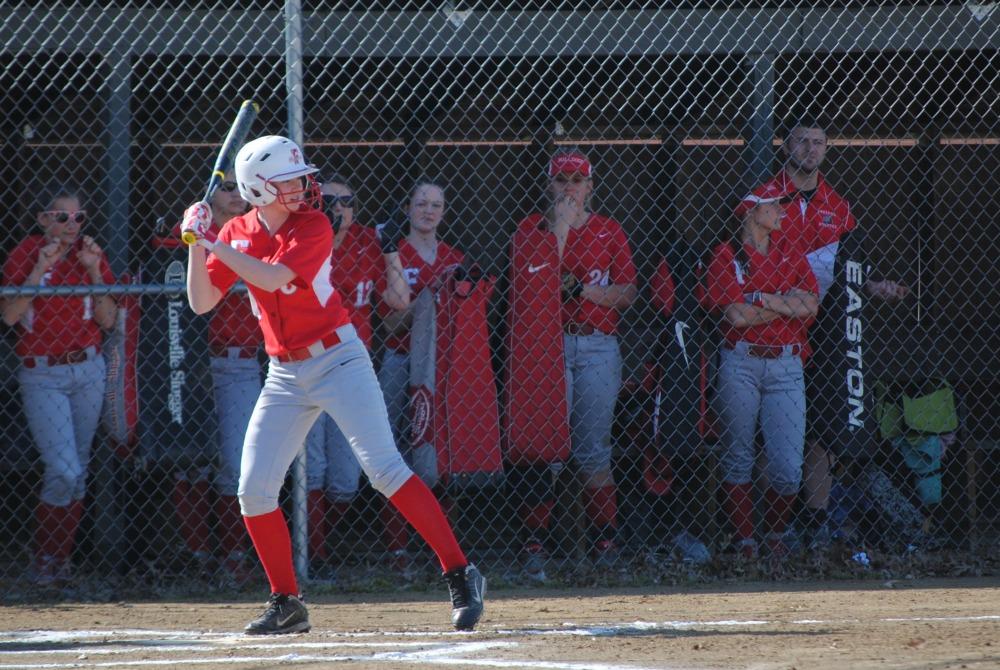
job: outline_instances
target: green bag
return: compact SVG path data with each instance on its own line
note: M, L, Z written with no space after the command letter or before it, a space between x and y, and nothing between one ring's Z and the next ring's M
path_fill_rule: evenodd
M955 431L958 427L958 417L953 389L945 379L936 379L903 389L899 384L888 385L880 381L876 383L876 414L882 438L890 439L904 435L925 434L941 434Z

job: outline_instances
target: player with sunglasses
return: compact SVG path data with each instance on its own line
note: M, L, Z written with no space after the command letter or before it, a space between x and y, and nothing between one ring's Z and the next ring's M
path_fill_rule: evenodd
M409 291L398 253L383 254L376 229L360 224L356 219L357 210L355 192L345 177L336 174L319 178L323 207L334 231L331 282L343 298L343 304L361 341L370 351L372 347L372 298L375 285L384 277L388 288L382 298L392 310L403 310L409 306ZM310 573L312 581L335 582L335 571L328 561L327 539L346 512L358 491L361 467L342 431L328 414L322 414L306 437Z
M28 427L45 467L37 509L32 576L38 586L58 586L69 580L69 564L82 511L91 444L98 425L105 388L105 362L100 353L102 331L113 328L117 316L116 301L109 295L21 297L6 300L3 305L3 321L9 326L15 326L18 339L15 352L22 359L18 377ZM54 183L39 193L34 216L42 234L31 234L10 253L3 267L3 284L17 286L87 285L114 284L114 279L104 253L93 238L80 232L86 217L79 188Z
M180 533L191 556L194 569L203 577L216 577L226 586L240 586L250 578L248 563L249 540L243 524L237 494L243 439L254 405L262 387L261 370L258 354L263 338L245 292L229 292L212 313L208 323L208 346L216 416L218 421L218 444L207 446L214 466L198 465L175 473L171 496ZM217 235L228 221L247 212L250 204L241 198L233 171L227 171L220 187L211 198L212 230ZM163 248L182 248L179 221L169 236L153 238L153 246ZM216 516L216 538L211 537L210 519L213 508Z

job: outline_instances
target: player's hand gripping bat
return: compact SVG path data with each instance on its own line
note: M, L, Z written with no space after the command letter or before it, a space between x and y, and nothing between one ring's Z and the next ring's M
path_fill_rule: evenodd
M241 105L239 111L224 140L216 159L206 190L203 201L208 203L221 185L226 173L232 166L235 156L244 143L251 127L259 111L259 105L251 100L246 100ZM182 241L189 246L197 243L197 237L192 231L184 231L181 235Z

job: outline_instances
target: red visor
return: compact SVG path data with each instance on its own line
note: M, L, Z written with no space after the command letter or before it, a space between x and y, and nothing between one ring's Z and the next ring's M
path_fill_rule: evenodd
M580 153L576 152L556 154L552 158L549 165L548 176L552 178L560 174L580 174L589 179L592 175L592 167L587 157Z

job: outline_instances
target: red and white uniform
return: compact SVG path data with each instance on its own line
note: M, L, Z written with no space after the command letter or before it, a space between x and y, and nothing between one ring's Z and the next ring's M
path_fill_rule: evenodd
M750 243L744 246L751 268L741 267L730 243L722 243L714 250L707 274L707 302L712 310L720 311L730 304L744 303L744 295L758 291L771 294L784 293L793 288L818 294L817 280L803 254L794 246L788 237L772 241L768 254L760 254ZM754 344L776 346L790 344L801 344L804 352L807 346L806 331L810 321L782 316L766 323L740 328L724 323L720 326L727 344L733 346L738 340Z
M434 284L446 269L462 263L464 259L464 253L440 241L438 242L437 255L434 263L428 264L408 241L404 240L399 245L399 256L402 267L411 291L411 298L416 296L425 288ZM387 338L386 348L402 353L409 352L409 334L398 336L394 335ZM380 295L386 291L387 279L382 271L377 284L377 291ZM391 312L387 305L380 301L378 307L380 315L385 316Z
M332 231L328 220L320 211L294 212L273 237L258 219L256 208L247 214L230 220L221 230L218 240L266 263L281 263L298 275L292 282L271 293L249 284L254 313L259 319L267 353L271 356L278 356L309 346L350 321L347 310L342 306L339 295L331 283L331 268ZM211 254L207 262L209 277L213 285L225 294L239 276Z
M850 204L831 187L823 176L819 173L815 192L808 201L800 193L784 169L777 176L754 189L752 193L760 198L782 197L791 199L783 205L785 213L780 231L772 232L772 242L785 237L797 245L806 256L817 278L819 289L818 295L822 299L833 280L833 269L840 238L856 227L857 222L851 212ZM740 219L753 204L743 199L734 211Z
M594 213L582 227L569 230L562 261L562 272L569 272L585 284L603 286L635 283L637 274L632 259L630 247L621 225L613 219ZM563 323L588 324L596 330L611 335L616 334L620 315L615 308L601 306L591 301L576 299L563 303ZM519 228L537 227L543 223L544 215L537 213L526 218L519 224Z
M93 319L93 296L53 296L35 299L17 326L18 339L15 349L19 356L59 355L93 346L99 348L102 341L101 329ZM3 267L4 284L19 286L25 282L35 265L41 248L47 243L44 235L31 235L12 250ZM87 272L78 261L74 247L48 270L42 278L42 285L88 285L92 283ZM115 278L106 259L102 256L100 270L104 284L115 284Z
M381 251L375 230L354 222L348 229L339 248L334 250L331 281L343 298L343 303L358 334L367 347L371 350L373 333L371 324L372 308L372 297L377 283L385 278L385 261Z

